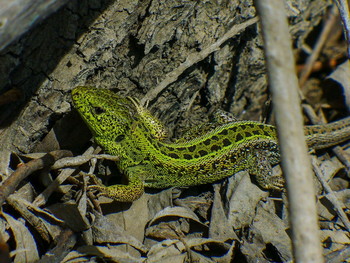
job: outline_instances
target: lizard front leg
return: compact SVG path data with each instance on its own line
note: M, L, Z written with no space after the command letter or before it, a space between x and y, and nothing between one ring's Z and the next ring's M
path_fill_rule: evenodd
M284 188L285 181L282 175L272 175L272 165L279 163L279 154L277 153L273 154L269 154L261 150L257 150L253 152L247 157L249 165L248 168L249 173L255 176L255 179L259 186L265 189L272 190L282 191Z
M126 170L126 174L128 179L128 184L126 185L119 184L117 185L105 186L99 183L96 185L89 186L89 189L95 190L99 191L99 195L105 196L110 198L116 201L123 202L132 202L140 198L144 192L144 183L141 179L146 171L142 166L133 166L135 167L130 167Z
M262 188L270 190L275 190L282 191L284 188L285 181L283 177L280 175L272 175L272 169L271 162L267 159L265 155L261 154L258 150L258 152L256 152L252 162L250 163L254 164L248 169L249 173L253 174L254 175L257 182Z

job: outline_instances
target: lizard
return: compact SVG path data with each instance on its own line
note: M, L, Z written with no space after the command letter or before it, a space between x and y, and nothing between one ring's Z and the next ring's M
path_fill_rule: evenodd
M202 131L188 136L188 138L172 142L168 140L163 124L135 99L128 97L121 97L110 90L84 86L78 86L72 90L72 97L73 105L87 125L91 131L95 141L105 152L119 157L117 164L119 170L127 177L128 183L105 186L100 183L90 187L94 190L98 190L100 194L121 202L131 202L138 199L144 192L145 187L158 188L193 186L215 182L233 175L239 171L246 170L252 175L259 186L264 189L281 191L284 186L284 178L280 175L272 175L272 167L280 162L280 155L276 127L271 125L253 121L223 121L219 123L209 125ZM329 124L305 126L304 131L306 142L309 148L316 150L329 147L350 139L350 116L341 120Z

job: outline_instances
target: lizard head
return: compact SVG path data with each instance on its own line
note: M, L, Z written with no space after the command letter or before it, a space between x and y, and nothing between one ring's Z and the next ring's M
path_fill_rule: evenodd
M122 140L131 127L136 113L134 105L129 100L120 97L112 91L91 87L79 86L73 89L72 94L73 105L79 113L93 134L94 137L98 144L105 148L111 143L118 142Z

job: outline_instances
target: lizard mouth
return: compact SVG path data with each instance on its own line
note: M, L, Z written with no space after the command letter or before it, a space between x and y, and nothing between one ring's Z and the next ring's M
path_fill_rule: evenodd
M79 101L81 101L82 93L83 95L82 88L84 87L80 87L80 86L75 88L71 91L72 99L73 103L75 107L79 107Z
M78 103L76 102L80 101L80 98L83 98L85 93L86 94L87 94L91 88L89 87L82 86L78 86L74 88L71 92L72 98L74 103Z
M88 110L87 103L88 105L90 100L89 97L94 94L95 88L87 86L77 86L71 91L71 95L74 108L76 108L80 114L84 114Z

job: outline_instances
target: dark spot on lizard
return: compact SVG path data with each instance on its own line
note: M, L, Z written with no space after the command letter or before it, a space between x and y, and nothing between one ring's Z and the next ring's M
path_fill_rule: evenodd
M218 135L227 135L228 133L227 129L222 130L219 134L218 132Z
M214 144L211 148L211 151L214 151L212 152L220 150L222 148L220 147L219 146Z
M226 138L222 141L224 146L228 146L231 145L231 141L228 139Z
M264 135L266 136L270 136L270 135L265 129L264 131Z
M192 157L190 154L184 154L183 158L184 156L184 160L185 159L189 160L193 158Z
M188 147L188 149L190 152L194 152L196 148L196 145L191 145L193 146Z
M236 132L237 130L237 126L232 126L234 127L229 128L232 132Z
M213 140L218 141L220 139L215 135L210 138Z
M176 148L178 151L183 151L187 149L186 147L180 147Z
M96 115L99 115L105 112L105 111L106 110L101 107L93 107L93 109Z
M208 154L208 152L203 150L200 150L198 153L202 156L204 156Z
M262 132L258 130L254 130L251 132L255 135L258 135Z
M245 137L248 138L252 136L253 135L249 132L245 132Z
M206 145L210 145L211 141L210 139L206 139L206 140L202 142Z
M118 135L115 139L115 143L116 141L117 143L122 141L123 139L124 141L125 135L121 134L122 135Z
M179 156L175 153L169 153L169 156L175 159L179 159ZM164 154L164 153L163 152L163 154Z
M240 141L244 138L243 137L239 132L236 136L236 142Z
M146 134L150 133L148 128L145 126L143 127Z
M180 171L178 172L177 173L177 177L181 178L183 175L184 174Z

